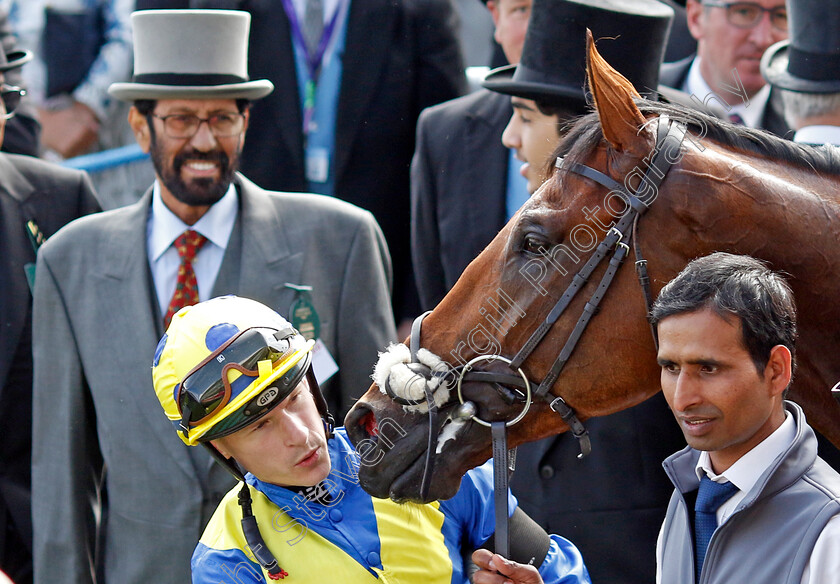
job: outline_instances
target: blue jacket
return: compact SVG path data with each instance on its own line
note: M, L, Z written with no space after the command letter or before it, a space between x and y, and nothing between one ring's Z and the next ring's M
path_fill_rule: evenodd
M253 510L265 542L289 576L288 581L322 583L327 580L344 584L381 581L408 584L467 583L460 547L476 548L493 535L494 525L492 466L488 463L467 473L457 494L452 499L424 505L395 503L389 500L374 499L359 486L357 474L358 459L342 427L328 443L333 469L321 485L331 493L331 503L326 505L307 500L297 492L260 481L249 474L245 477L252 488ZM238 486L225 497L210 521L193 555L192 562L193 583L261 583L269 581L248 550L240 527L241 511L237 501ZM588 584L590 580L579 551L570 541L558 536L551 536L551 548L539 570L546 584ZM517 503L511 494L509 504L512 513Z

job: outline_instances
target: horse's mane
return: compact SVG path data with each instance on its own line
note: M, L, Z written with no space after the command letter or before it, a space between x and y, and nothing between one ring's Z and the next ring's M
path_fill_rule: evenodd
M641 99L636 102L643 116L648 117L666 114L672 119L686 124L691 133L713 140L721 145L754 153L762 157L786 162L821 173L840 174L840 148L830 147L816 147L785 140L767 132L733 124L715 117L679 105L656 102ZM604 139L597 112L593 112L576 120L557 148L556 155L564 157L570 162L584 162L591 152Z

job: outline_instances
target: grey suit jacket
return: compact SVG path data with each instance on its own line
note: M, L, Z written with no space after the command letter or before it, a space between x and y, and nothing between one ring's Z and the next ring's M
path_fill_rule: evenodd
M33 484L36 582L54 581L57 569L63 582L92 582L90 561L97 543L91 502L104 467L102 487L105 499L96 568L105 582L118 584L181 583L190 581L189 559L206 522L233 480L200 449L189 449L180 441L154 395L150 370L163 319L153 289L146 251L146 228L151 192L137 204L80 220L55 235L39 253L34 304L33 335L35 371L33 425ZM284 283L311 284L322 327L321 337L341 367L337 392L327 392L331 403L344 409L370 385L369 374L379 349L396 338L389 300L390 260L380 230L369 213L335 199L307 194L268 193L239 175L236 182L240 197L240 213L213 290L214 294L235 293L261 301L286 315L294 296Z
M465 268L490 242L505 223L505 207L508 161L508 150L501 142L502 133L512 114L509 96L483 89L474 93L424 110L418 121L416 148L411 169L411 248L416 282L423 310L432 309L455 283Z

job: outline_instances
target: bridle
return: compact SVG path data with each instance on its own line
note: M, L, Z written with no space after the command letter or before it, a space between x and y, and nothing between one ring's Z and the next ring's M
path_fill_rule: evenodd
M658 119L655 152L641 181L633 194L620 183L600 171L579 163L565 165L560 157L555 166L594 181L622 197L628 208L616 224L611 228L587 261L574 276L572 281L546 317L512 359L496 355L479 355L456 369L458 406L454 417L463 420L471 420L491 429L493 447L496 526L495 552L507 558L509 547L507 493L510 467L506 433L508 428L523 419L536 399L543 400L569 427L579 444L581 458L592 452L588 433L575 412L562 398L551 394L550 390L557 380L630 250L628 242L633 242L637 276L649 311L652 299L646 261L642 257L637 235L638 220L649 207L639 196L645 185L656 191L675 161L669 159L666 143L671 138L679 151L685 138L686 126L661 115ZM611 254L609 265L549 371L535 389L521 368L596 269ZM523 408L512 420L488 422L479 418L475 404L464 399L461 389L463 381L492 383L507 401L525 402ZM414 400L398 396L386 382L384 390L396 403L408 407L424 404L428 406L429 438L420 493L423 500L427 498L434 465L433 434L439 410L428 384L424 384L425 400ZM418 361L422 321L431 311L417 317L412 326L409 347L412 361L407 365L414 373L428 379L442 375ZM476 370L473 365L486 360L499 360L507 365L515 374ZM658 345L655 329L651 328L655 344Z

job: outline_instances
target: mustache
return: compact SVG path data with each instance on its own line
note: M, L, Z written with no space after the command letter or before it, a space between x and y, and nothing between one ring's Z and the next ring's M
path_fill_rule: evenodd
M229 158L223 150L215 150L207 152L203 152L192 149L189 150L180 152L176 154L173 160L173 167L176 172L180 171L183 165L189 160L198 160L218 163L222 169L227 169L230 163Z

